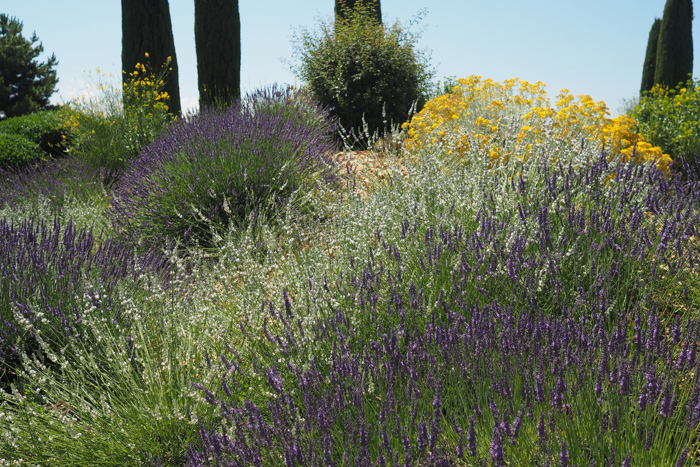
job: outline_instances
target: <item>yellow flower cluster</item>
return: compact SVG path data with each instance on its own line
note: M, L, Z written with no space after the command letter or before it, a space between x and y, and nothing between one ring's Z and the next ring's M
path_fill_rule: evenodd
M171 120L167 104L169 97L163 89L169 69L170 56L164 66L157 74L150 71L148 65L137 63L134 71L130 73L123 72L123 86L104 79L106 75L102 73L102 77L94 88L84 93L81 97L70 102L65 116L74 136L74 149L82 153L88 153L97 158L119 161L135 157L144 145L153 140Z
M402 127L407 133L405 145L408 152L415 152L423 148L441 150L450 157L464 160L472 152L489 156L489 166L505 163L512 158L524 161L552 147L552 138L556 141L557 154L580 145L586 141L606 150L610 160L617 159L628 161L634 156L635 161L653 161L668 174L671 158L657 147L653 147L635 132L635 121L626 116L610 119L608 110L604 102L594 102L589 96L581 95L576 99L565 89L558 95L556 105L551 107L543 82L529 83L515 78L499 83L489 79L482 80L479 75L457 80L457 84L449 93L430 100L421 111ZM550 151L549 157L554 160L557 156Z
M167 111L169 106L164 102L170 99L167 92L161 91L165 83L161 76L157 77L154 73L149 73L146 64L137 63L133 72L129 73L129 79L125 79L123 85L123 97L125 105L125 111L134 110L138 108L161 109ZM171 60L169 56L163 68L168 66ZM145 53L146 59L150 56ZM125 76L127 71L122 71Z

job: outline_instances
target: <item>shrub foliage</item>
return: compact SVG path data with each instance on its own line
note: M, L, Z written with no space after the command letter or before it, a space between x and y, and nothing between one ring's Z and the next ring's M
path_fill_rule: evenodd
M63 155L71 141L71 133L67 127L60 110L48 110L11 118L0 121L0 133L11 133L21 135L39 145L46 154L56 156Z
M503 164L511 160L524 162L533 157L546 156L553 162L560 160L567 164L570 158L578 166L590 162L581 158L583 145L605 149L610 160L652 162L667 173L672 159L658 147L652 145L635 132L635 121L625 116L609 119L606 103L594 101L590 96L580 95L577 99L564 89L557 97L557 103L552 107L547 96L544 83L538 82L532 84L516 78L499 83L489 79L482 80L480 75L458 80L452 92L433 99L403 128L407 131L406 148L410 153L429 148L438 150L445 156L468 164L473 158L487 157L491 165Z
M650 92L643 94L637 106L631 111L631 117L636 120L638 132L653 145L661 147L666 152L675 159L685 158L686 162L692 165L698 158L700 151L700 140L698 136L700 129L700 79L690 79L684 84L679 84L674 90L657 84ZM675 169L683 170L683 166L679 164L674 164Z
M10 133L0 133L0 168L14 167L20 167L41 158L44 154L39 145L22 135Z
M359 2L352 11L347 11L344 19L338 17L335 22L320 22L318 32L303 31L296 39L296 52L301 60L296 72L308 86L313 97L337 116L341 125L347 130L353 129L358 133L363 131L363 121L371 133L394 124L398 125L406 120L413 105L421 108L429 91L432 75L427 56L416 48L417 36L404 29L399 23L389 26L377 22L372 9Z
M145 145L153 141L163 130L172 119L167 105L168 95L164 90L165 77L170 73L168 60L159 71L150 70L147 65L138 63L135 70L126 77L122 89L106 79L106 75L98 70L99 80L95 85L99 93L98 97L77 99L70 103L67 110L63 114L74 135L73 153L83 159L95 170L105 169L108 176L106 181L112 182L126 166L129 161L137 157Z

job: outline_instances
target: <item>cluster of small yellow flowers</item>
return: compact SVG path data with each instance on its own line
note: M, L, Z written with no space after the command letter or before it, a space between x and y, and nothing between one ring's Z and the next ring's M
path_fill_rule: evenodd
M129 78L124 79L123 88L123 97L125 105L125 112L146 108L154 110L158 109L169 110L166 102L169 98L168 93L161 90L165 83L161 76L157 77L154 73L150 72L145 64L137 63L134 71L128 74ZM169 57L164 65L164 70L169 64L172 57ZM144 57L148 58L150 54L146 53ZM127 71L122 71L125 76Z
M169 95L163 91L165 77L169 72L170 56L158 73L153 73L145 63L137 63L134 70L130 73L123 72L123 85L116 85L110 81L99 81L96 86L81 97L70 102L66 114L66 126L71 129L74 137L72 150L82 153L91 153L91 157L102 160L121 161L137 156L144 145L153 140L171 120L168 110ZM147 53L144 58L149 58Z
M430 100L421 111L402 127L407 133L405 148L411 153L423 148L439 148L452 158L463 159L474 150L489 157L489 165L502 164L513 158L524 161L534 154L540 154L548 139L553 137L559 142L565 142L573 148L577 142L587 141L605 149L610 159L631 160L642 162L653 161L668 174L671 159L658 148L651 145L635 132L635 121L628 117L608 118L609 112L604 102L594 102L590 96L581 95L576 98L565 89L559 94L555 105L551 106L546 94L544 83L538 82L532 84L516 78L499 83L489 79L483 80L478 75L459 80L451 92ZM557 155L551 154L553 160Z

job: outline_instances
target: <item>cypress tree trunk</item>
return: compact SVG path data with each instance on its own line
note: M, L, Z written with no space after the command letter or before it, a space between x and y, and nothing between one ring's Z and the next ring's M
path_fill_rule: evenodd
M335 0L335 7L334 11L336 18L340 19L342 20L346 18L346 10L352 10L355 6L358 1L368 7L372 8L375 14L375 18L381 25L382 21L381 7L380 0Z
M240 20L238 0L195 0L195 39L200 106L229 104L240 98L241 41L240 36Z
M686 82L693 70L692 17L692 0L667 0L659 33L654 80L654 84L660 84L670 87L674 87L682 82Z
M144 63L145 53L149 54L149 64L153 67L153 71L157 73L164 62L171 56L170 68L173 68L164 79L165 83L163 90L169 94L168 108L170 112L177 116L181 111L177 59L175 49L168 0L122 0L122 70L126 72L124 79L128 79L128 74L133 72L137 63Z
M650 31L645 57L640 94L641 94L652 89L654 85L655 70L657 57L657 49L659 33L662 21L657 18L654 22Z

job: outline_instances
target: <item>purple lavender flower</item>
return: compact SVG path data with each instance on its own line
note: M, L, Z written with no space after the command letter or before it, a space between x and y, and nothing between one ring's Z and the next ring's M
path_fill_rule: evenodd
M513 438L517 438L521 425L522 421L523 409L521 406L521 409L517 416L513 422L510 430Z
M613 445L611 445L610 453L608 457L608 466L614 466L615 464L615 459L616 455L615 450Z
M417 444L418 451L421 453L424 452L427 446L427 440L428 436L427 432L427 428L424 417L423 417L418 427Z
M464 436L463 431L459 426L455 424L455 430L458 435L458 444L456 450L456 457L459 459L463 459L464 455Z
M477 448L475 430L475 421L473 416L470 416L470 419L468 433L468 448L469 452L472 457L476 456L477 452Z
M686 463L689 451L689 447L685 447L674 465L674 467L683 467Z
M492 461L492 465L500 467L505 466L503 449L502 442L502 435L498 427L494 427L492 441L490 445L490 456Z
M544 412L541 412L537 426L538 437L543 444L547 441L547 435L544 416Z
M559 456L560 464L563 467L568 467L569 463L569 455L566 443L564 440L562 443L560 454Z

